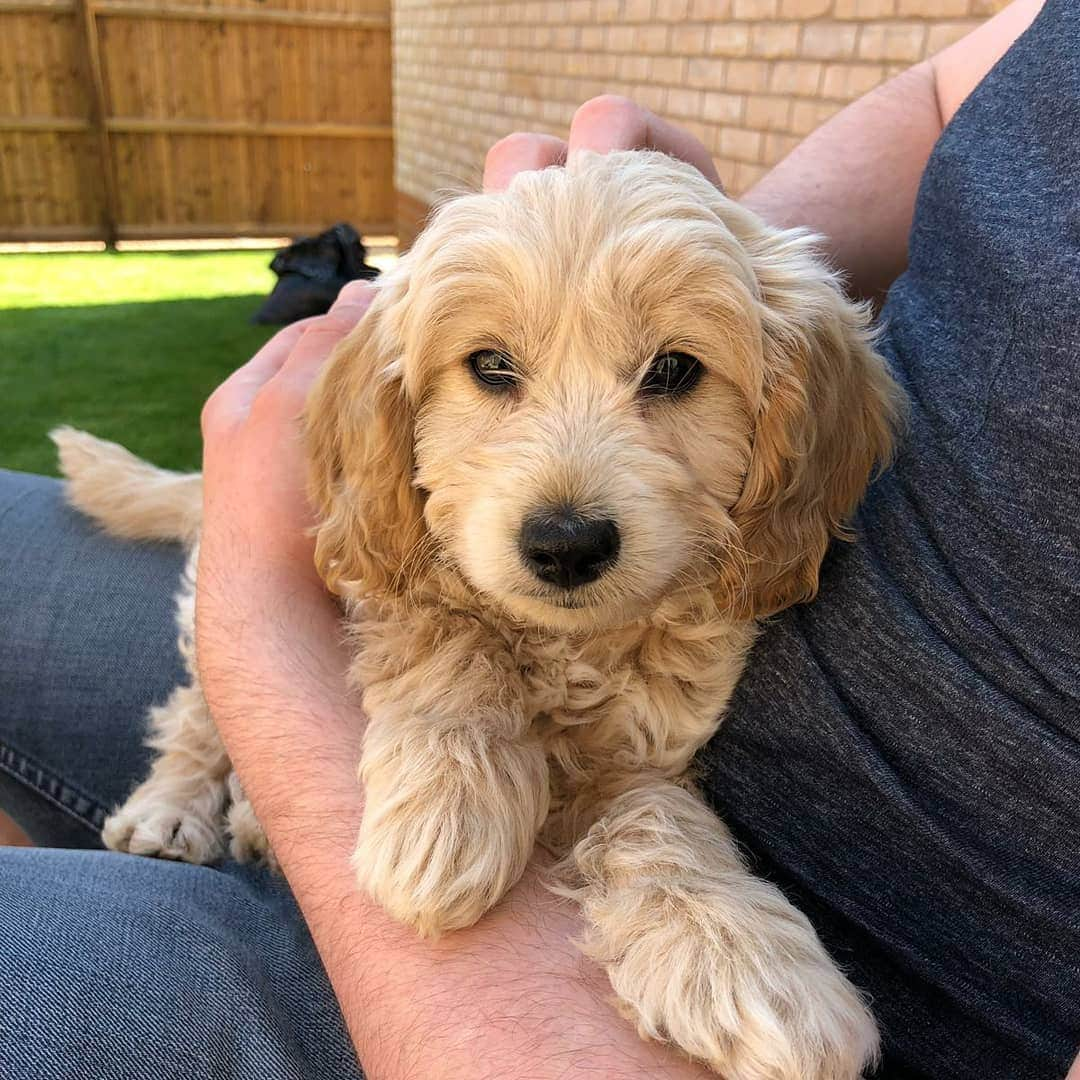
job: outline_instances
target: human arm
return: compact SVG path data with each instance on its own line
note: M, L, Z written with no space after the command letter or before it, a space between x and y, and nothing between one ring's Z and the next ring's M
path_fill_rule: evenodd
M690 1078L708 1075L657 1046L644 1043L612 1007L605 977L572 945L582 929L575 910L542 887L538 857L509 896L474 927L431 944L391 921L358 890L349 862L361 817L362 797L355 771L365 719L344 688L346 662L337 610L314 573L296 418L320 364L367 304L363 292L349 291L333 316L284 333L217 391L204 412L205 516L197 595L198 656L203 685L216 722L318 946L359 1056L372 1080L421 1077L425 1080L576 1076Z

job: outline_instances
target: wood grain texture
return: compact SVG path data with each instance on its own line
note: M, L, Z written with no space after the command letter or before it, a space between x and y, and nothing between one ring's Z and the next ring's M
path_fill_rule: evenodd
M345 219L364 231L387 231L394 219L389 0L212 0L0 0L0 240L273 235L308 232Z

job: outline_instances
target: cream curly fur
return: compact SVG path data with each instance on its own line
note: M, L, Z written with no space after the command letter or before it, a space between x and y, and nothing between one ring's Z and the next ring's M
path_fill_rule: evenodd
M727 830L696 795L688 771L695 753L715 731L763 617L814 595L820 561L861 497L875 464L888 460L900 398L869 342L866 312L847 301L806 233L771 229L687 167L657 154L578 155L564 168L519 175L505 193L464 196L444 204L410 253L383 280L371 311L329 362L306 410L312 498L319 515L316 562L327 585L342 597L356 649L352 675L370 718L360 770L366 805L354 862L360 882L393 916L432 936L474 923L518 880L537 838L562 855L556 886L579 901L586 925L583 948L606 968L622 1009L645 1037L667 1040L731 1080L851 1080L876 1053L876 1029L863 1001L829 959L810 925L775 888L748 873ZM267 847L212 729L192 666L190 683L154 714L154 772L106 825L105 841L120 849L202 862L220 855L228 827L236 855L264 855ZM194 538L198 523L198 478L167 475L81 433L55 432L73 503L122 536ZM567 594L533 578L517 551L522 518L557 503L615 519L623 539L618 561L596 581ZM706 372L693 391L676 399L643 400L637 386L651 359L666 349L694 354ZM512 356L521 382L511 394L486 393L467 369L466 356L486 347ZM190 582L180 595L181 642L190 650Z

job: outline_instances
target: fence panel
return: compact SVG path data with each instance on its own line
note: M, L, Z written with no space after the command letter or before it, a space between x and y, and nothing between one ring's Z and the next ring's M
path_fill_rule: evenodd
M211 4L147 0L0 0L0 239L115 238L294 234L346 218L366 231L391 231L393 215L389 0L274 0L270 8L255 0L216 0Z

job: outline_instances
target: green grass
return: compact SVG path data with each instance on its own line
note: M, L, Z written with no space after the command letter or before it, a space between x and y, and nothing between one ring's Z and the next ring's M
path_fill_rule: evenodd
M199 413L206 396L229 372L249 358L273 330L248 324L249 318L273 284L268 251L244 252L23 254L0 254L0 467L55 474L55 455L45 433L56 424L66 423L119 442L158 465L184 469L197 468L200 456Z

